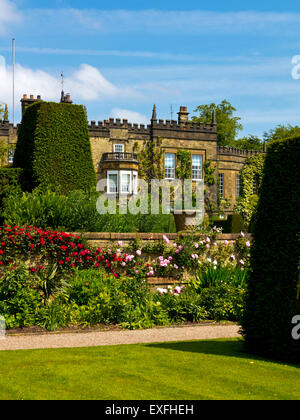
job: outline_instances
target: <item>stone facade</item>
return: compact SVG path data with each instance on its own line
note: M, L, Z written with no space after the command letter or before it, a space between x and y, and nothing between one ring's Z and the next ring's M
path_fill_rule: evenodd
M210 196L213 202L217 205L218 197L218 185L224 198L230 200L231 204L223 213L231 213L238 196L239 188L238 175L248 157L259 152L242 150L225 147L218 147L217 140L217 125L213 114L211 124L205 125L191 122L188 118L187 108L183 106L178 114L178 120L157 120L156 110L154 106L152 117L147 126L130 123L126 120L112 119L102 122L91 121L89 128L91 148L94 166L99 179L108 178L109 174L116 174L130 177L131 185L138 170L138 161L135 148L142 150L144 140L162 138L163 159L162 164L165 170L166 154L176 161L176 152L181 149L191 152L191 156L200 156L202 167L202 177L204 163L209 160L216 168L215 177L221 181L222 187L218 182L210 188ZM17 140L17 128L7 121L0 121L0 141L13 145ZM36 97L24 95L21 101L23 114L27 106L40 100L40 96ZM69 95L62 95L62 102L72 102Z

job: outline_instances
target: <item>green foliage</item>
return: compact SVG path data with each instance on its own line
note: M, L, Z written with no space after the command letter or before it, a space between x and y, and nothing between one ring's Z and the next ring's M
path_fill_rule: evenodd
M204 181L206 185L211 186L215 184L216 180L214 175L216 170L215 165L214 167L211 160L206 160L204 163L204 170L205 176Z
M241 215L237 213L228 216L227 219L223 220L215 220L213 221L213 225L219 228L222 228L222 232L225 233L235 233L246 232L247 229L246 229L244 221Z
M211 124L212 120L212 112L215 111L218 130L218 144L221 146L231 146L235 140L238 132L243 129L243 128L240 122L241 118L233 116L233 115L236 110L228 101L224 100L219 104L217 106L214 102L208 105L202 105L198 106L194 112L201 112L199 117L194 116L191 121L206 124Z
M226 320L235 322L240 320L242 316L244 308L245 290L242 288L238 288L226 284L210 288L206 288L201 291L200 298L200 303L205 310L207 310L209 319L212 319L217 321Z
M87 121L83 105L60 104L47 102L37 102L26 109L19 130L14 162L14 166L23 168L25 185L29 190L41 184L44 188L58 187L64 193L74 190L88 190L96 184L96 179L92 160Z
M54 299L56 295L59 295L66 298L67 296L67 290L68 286L66 282L65 282L61 273L58 273L58 268L57 264L53 264L46 267L41 270L35 270L34 275L35 286L40 292L43 299L44 304Z
M67 196L59 194L58 192L43 190L39 188L30 193L27 193L16 190L4 199L2 217L6 224L13 225L29 225L38 226L45 229L49 228L80 232L82 231L91 232L152 232L156 233L175 232L174 216L161 214L155 215L150 214L144 215L121 214L111 215L109 214L101 215L97 212L96 205L99 193L95 192L73 191Z
M241 138L235 141L233 145L233 147L235 147L239 149L250 150L254 150L263 151L264 147L263 141L259 138L257 136L251 135L250 136Z
M176 171L176 177L182 180L191 178L192 163L191 158L191 154L189 151L183 150L178 150L177 154L176 154L178 165L177 163Z
M254 243L251 254L252 273L249 282L246 310L242 325L248 351L278 359L299 362L300 358L299 342L293 340L291 334L292 326L291 321L294 316L300 313L300 303L296 288L299 284L299 271L300 249L299 243L300 221L300 169L299 165L300 147L300 138L277 141L269 144L264 169L264 174L260 192L256 221L254 228Z
M162 138L158 137L157 139L150 138L145 140L143 144L142 150L138 153L139 165L139 176L149 183L149 186L152 179L163 179L164 175L163 173L162 158L162 151L161 147L162 143ZM139 145L135 144L135 149L138 150L138 146Z
M197 271L195 277L191 282L194 289L198 291L198 292L208 288L221 286L222 285L230 285L234 287L241 288L246 287L247 280L249 275L249 272L243 268L226 266L224 267L214 267L210 265Z
M177 295L169 291L169 293L156 293L153 299L157 300L167 313L169 319L177 323L186 322L199 322L208 319L209 317L208 311L202 306L201 297L190 288L188 288Z
M298 126L293 126L289 124L289 125L285 126L283 125L279 125L273 129L269 130L269 131L264 133L264 140L268 143L272 142L272 141L291 138L298 137L300 136L300 127Z
M41 298L39 292L34 288L32 279L29 275L28 270L22 265L18 267L12 267L4 272L0 273L0 312L5 318L7 328L21 327L35 325L36 315L38 308L41 304Z
M265 154L257 154L259 155L252 156L247 159L241 171L240 175L241 191L241 195L237 202L235 206L235 211L240 214L243 218L248 229L252 218L255 218L255 216L258 200L258 195L254 193L254 183L256 184L259 195L262 181L265 158Z

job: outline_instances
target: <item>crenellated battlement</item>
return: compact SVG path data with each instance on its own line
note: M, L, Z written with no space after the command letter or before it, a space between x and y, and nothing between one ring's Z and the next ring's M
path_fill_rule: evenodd
M262 153L261 151L251 150L247 150L234 148L230 147L220 146L218 148L218 154L221 155L240 156L248 157Z
M125 129L131 132L135 132L140 133L149 134L151 129L156 130L175 130L180 131L203 132L216 132L216 125L214 124L205 125L200 123L196 123L188 121L186 122L179 122L175 120L152 120L150 124L147 125L143 124L135 124L129 123L127 119L115 119L111 118L108 120L95 122L97 121L91 121L89 124L89 130L96 131L107 131L111 129Z

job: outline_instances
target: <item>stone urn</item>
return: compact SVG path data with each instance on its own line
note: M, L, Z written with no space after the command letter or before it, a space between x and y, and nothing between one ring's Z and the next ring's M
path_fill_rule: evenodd
M177 232L189 230L193 230L203 223L204 217L203 211L201 210L194 210L186 211L188 210L183 210L183 211L179 213L173 212Z

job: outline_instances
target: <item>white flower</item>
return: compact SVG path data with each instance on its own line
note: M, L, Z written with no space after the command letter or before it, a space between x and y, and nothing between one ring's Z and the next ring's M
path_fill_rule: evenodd
M212 263L216 266L218 265L218 262L216 260Z
M241 231L241 235L244 239L245 235L243 232L242 233Z
M167 289L159 288L156 290L162 295L168 293Z
M211 258L207 258L207 260L210 264L212 261L212 259Z

